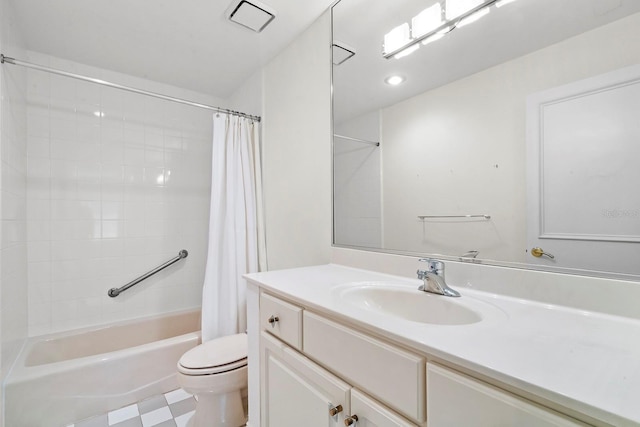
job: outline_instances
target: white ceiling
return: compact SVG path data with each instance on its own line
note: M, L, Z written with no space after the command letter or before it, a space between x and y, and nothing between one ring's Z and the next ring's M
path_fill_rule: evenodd
M226 99L248 78L291 42L332 4L335 0L260 0L265 4L276 10L276 19L260 34L228 21L224 15L232 0L10 0L13 6L28 49L74 61L178 86ZM12 52L3 52L8 57Z

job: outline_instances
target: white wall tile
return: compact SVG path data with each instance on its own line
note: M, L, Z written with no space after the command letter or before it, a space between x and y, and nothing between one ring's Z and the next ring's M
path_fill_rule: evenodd
M37 72L29 73L27 99L29 144L26 149L27 167L26 239L33 243L28 252L29 270L29 291L33 302L29 308L31 335L57 331L196 306L200 304L207 240L211 162L211 112ZM80 73L99 76L117 76L118 82L206 102L206 97L186 91L32 52L33 61ZM183 247L191 252L188 261L148 279L142 287L131 290L117 298L108 298L107 289L120 286L174 256ZM14 203L5 206L19 216L21 203Z

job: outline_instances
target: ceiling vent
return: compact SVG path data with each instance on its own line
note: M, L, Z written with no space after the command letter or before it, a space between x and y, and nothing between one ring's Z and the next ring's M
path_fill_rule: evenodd
M239 2L233 2L229 9L230 13L227 15L229 20L256 32L261 32L275 17L275 10L255 0L242 0Z
M334 40L332 45L332 49L333 65L339 65L343 63L355 55L355 49L341 42Z

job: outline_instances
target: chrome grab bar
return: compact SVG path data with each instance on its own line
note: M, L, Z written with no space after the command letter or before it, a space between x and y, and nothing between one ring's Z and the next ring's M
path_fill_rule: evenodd
M148 272L119 288L111 288L108 292L109 297L117 297L119 294L137 284L155 274L175 263L180 260L188 256L188 251L184 249L179 252L177 256Z

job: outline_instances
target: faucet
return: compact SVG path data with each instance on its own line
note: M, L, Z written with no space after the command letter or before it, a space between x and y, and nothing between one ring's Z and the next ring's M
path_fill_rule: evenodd
M426 270L418 269L417 272L417 277L423 281L423 285L419 286L419 290L423 291L451 297L460 297L460 293L452 289L446 284L444 276L444 269L445 267L443 262L435 259L427 258L423 258L418 261L426 263Z

